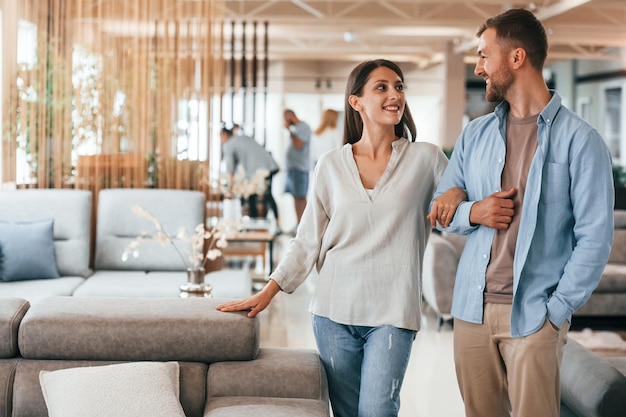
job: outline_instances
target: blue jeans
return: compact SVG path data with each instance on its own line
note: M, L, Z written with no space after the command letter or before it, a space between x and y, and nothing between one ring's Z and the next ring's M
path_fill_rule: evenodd
M324 317L313 315L313 328L319 352L327 374L329 387L329 394L334 417L397 417L400 405L400 391L408 363L412 345L416 332L391 326L374 327L343 325Z
M285 186L285 192L292 194L293 197L306 198L308 190L309 176L309 171L303 171L293 168L289 168L286 173Z

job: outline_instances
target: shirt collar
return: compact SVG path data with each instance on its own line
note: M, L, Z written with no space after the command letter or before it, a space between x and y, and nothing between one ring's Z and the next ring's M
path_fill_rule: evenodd
M558 93L554 90L549 90L552 97L544 109L540 112L539 116L538 123L543 123L550 124L554 119L561 106L562 99ZM508 102L503 101L497 105L494 111L495 115L501 120L505 119L509 111L510 107Z

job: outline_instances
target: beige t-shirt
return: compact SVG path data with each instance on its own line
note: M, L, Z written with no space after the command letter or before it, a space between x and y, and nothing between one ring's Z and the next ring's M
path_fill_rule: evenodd
M487 268L484 301L489 303L506 304L512 303L513 295L513 262L519 228L523 200L530 166L537 148L538 141L537 136L538 128L537 121L538 115L531 116L526 118L515 118L509 114L507 120L506 154L504 167L501 179L502 190L508 190L515 186L517 192L514 197L515 209L515 214L509 228L505 230L496 230L491 249L490 263Z

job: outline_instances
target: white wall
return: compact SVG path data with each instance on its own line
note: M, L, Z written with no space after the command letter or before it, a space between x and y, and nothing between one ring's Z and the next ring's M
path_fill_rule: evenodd
M284 159L289 139L283 124L283 111L288 108L293 110L299 118L308 123L314 131L318 125L323 111L329 108L343 112L346 80L350 72L358 63L354 62L284 62L271 64L269 73L270 89L268 104L267 148L271 151L281 167L284 168ZM407 103L410 108L417 127L418 139L437 144L442 142L440 124L443 89L443 72L441 68L435 67L425 70L418 69L414 64L400 63L405 78ZM273 184L273 194L279 206L280 219L283 230L289 230L297 225L292 196L284 193L284 169L281 169Z
M556 82L556 89L563 98L564 105L583 117L600 132L607 141L609 125L606 115L605 90L609 88L621 87L622 91L621 144L620 156L614 155L616 162L622 165L626 165L626 77L618 74L626 69L626 59L612 61L582 60L554 63L549 66L553 72ZM599 76L598 79L588 79L582 82L578 79L582 77L595 76ZM581 109L584 103L588 114L582 114ZM622 54L626 56L626 49Z

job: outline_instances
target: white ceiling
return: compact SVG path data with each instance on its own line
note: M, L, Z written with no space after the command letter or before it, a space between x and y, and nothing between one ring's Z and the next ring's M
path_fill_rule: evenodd
M230 48L231 22L235 22L236 43L235 50L241 50L241 34L245 22L247 42L253 37L253 22L257 22L257 33L260 50L263 50L264 22L268 22L268 44L269 58L273 60L354 61L382 57L405 62L413 62L422 67L427 67L442 61L444 52L448 44L458 52L466 53L466 62L472 62L475 55L475 31L484 20L511 7L525 7L531 9L541 19L549 34L549 60L577 59L620 59L626 48L626 0L536 0L532 2L489 0L234 0L224 0L226 50ZM353 34L353 40L349 42L343 39L346 32Z

